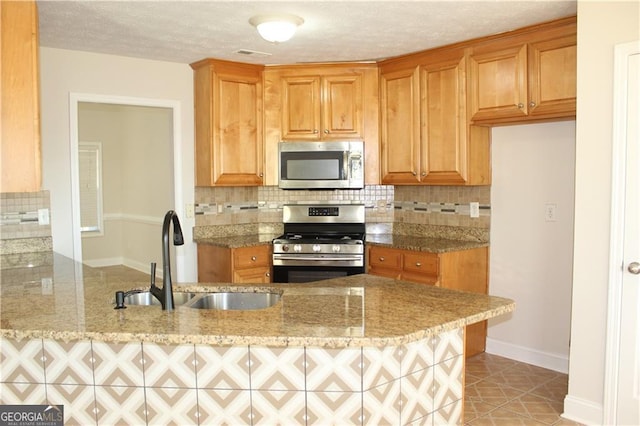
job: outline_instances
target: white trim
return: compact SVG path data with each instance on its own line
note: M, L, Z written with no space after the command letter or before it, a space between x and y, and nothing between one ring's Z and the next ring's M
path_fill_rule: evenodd
M561 416L562 417L585 425L596 424L609 424L596 421L592 419L602 419L603 413L603 406L596 404L591 401L567 395L564 401L564 411Z
M78 102L99 103L168 108L172 109L173 144L174 188L174 208L179 217L185 217L184 195L182 190L183 186L182 161L182 151L183 145L181 120L182 114L180 101L159 99L128 97L70 92L69 96L70 122L71 191L72 201L72 223L73 255L75 261L82 263L82 241L80 229L80 205L78 184L79 180L78 163ZM176 257L175 268L178 281L183 279L187 269L186 257L181 250L176 250Z
M562 373L567 374L569 365L568 355L564 355L545 352L530 348L490 338L486 338L486 352L492 354L501 356L518 361L548 369Z
M605 361L603 412L603 424L617 424L617 413L619 362L618 355L620 350L621 328L621 307L623 272L624 217L626 162L627 124L626 103L627 99L628 71L627 65L629 56L640 53L640 41L615 45L614 53L613 128L612 153L611 217L608 292L607 327Z
M96 219L98 230L85 230L80 232L86 232L85 235L98 236L104 236L103 198L103 181L102 177L103 173L103 166L102 159L103 147L102 142L79 142L78 149L79 152L85 146L87 150L91 147L96 156L97 190L97 194ZM79 178L79 170L78 172L78 180Z
M124 257L114 257L112 258L103 258L99 259L87 260L83 263L86 265L93 268L97 268L110 266L123 265L124 263Z

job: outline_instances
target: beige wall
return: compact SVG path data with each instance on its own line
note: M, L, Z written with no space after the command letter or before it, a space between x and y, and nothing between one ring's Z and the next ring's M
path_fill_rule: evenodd
M193 166L194 162L193 99L193 75L190 65L77 51L40 47L41 101L41 119L43 166L43 188L51 191L52 231L54 251L73 258L74 247L70 231L73 227L72 216L70 157L70 111L69 102L71 93L97 95L105 97L119 97L176 103L179 107L177 122L179 128L173 129L179 137L175 142L178 146L176 158L182 183L176 194L177 201L174 206L180 217L185 237L185 245L178 250L176 263L182 266L177 276L184 281L196 281L196 245L192 241L192 230L194 219L185 217L185 204L193 204L194 194ZM165 188L156 188L161 192Z
M92 266L123 264L148 273L150 261L161 262L161 249L160 240L162 219L165 212L173 208L173 194L172 109L164 108L81 102L78 109L79 141L102 142L103 154L104 231L102 236L83 232L83 261Z
M573 240L575 137L575 120L551 123L498 127L492 129L492 156L493 172L491 194L491 219L490 294L513 299L517 305L516 312L489 321L487 351L493 353L566 373L568 369L571 299ZM546 221L544 215L546 203L556 204L556 221Z
M565 415L588 424L602 424L604 378L610 222L612 124L613 51L615 45L640 39L640 2L606 2L578 1L578 51L577 78L578 92L576 142L576 182L571 345L569 372L569 394L565 401Z

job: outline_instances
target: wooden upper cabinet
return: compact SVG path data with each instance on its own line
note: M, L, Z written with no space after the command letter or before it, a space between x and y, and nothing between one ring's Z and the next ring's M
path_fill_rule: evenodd
M381 163L383 184L478 185L490 184L490 140L489 129L469 126L467 119L466 76L466 55L464 49L444 49L420 56L413 62L414 66L403 68L393 63L381 68L380 110L381 118Z
M417 66L396 70L392 68L391 70L382 69L380 75L380 113L381 125L380 129L381 143L381 178L383 184L418 184L420 180L420 103L419 70Z
M362 82L363 78L362 73L352 73L345 75L313 76L283 76L282 129L282 140L311 140L364 139L362 106L363 100Z
M463 52L450 60L444 60L420 67L421 109L421 181L425 183L465 184L468 178L467 161L468 161L466 108L465 71L465 57Z
M499 38L474 46L469 63L469 94L470 120L484 124L570 117L575 117L576 107L576 22L574 17L531 28L530 32L511 37Z
M193 64L195 85L195 162L196 186L255 186L263 184L264 157L263 152L262 119L263 115L262 66L207 59Z
M39 104L38 19L36 2L31 1L1 1L0 6L0 41L1 45L0 66L1 81L0 85L1 129L1 171L0 192L33 192L41 190L41 152Z

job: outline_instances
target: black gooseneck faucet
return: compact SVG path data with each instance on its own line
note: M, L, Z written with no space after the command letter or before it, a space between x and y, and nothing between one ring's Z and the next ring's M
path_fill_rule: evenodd
M162 245L163 267L163 288L161 289L156 286L154 277L155 273L155 265L152 263L152 278L150 292L160 301L163 310L171 311L175 309L172 287L170 262L169 243L169 233L171 222L173 222L173 244L177 246L185 244L179 220L175 211L171 210L165 214L162 231Z

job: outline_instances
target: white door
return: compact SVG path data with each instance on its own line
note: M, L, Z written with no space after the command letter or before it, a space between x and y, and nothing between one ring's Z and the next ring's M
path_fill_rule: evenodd
M614 145L612 208L612 246L609 312L609 330L612 337L608 342L608 361L610 376L607 381L607 389L605 405L605 424L640 425L640 42L621 45L616 48L616 66L614 98Z

